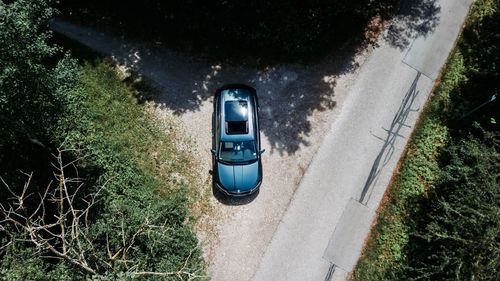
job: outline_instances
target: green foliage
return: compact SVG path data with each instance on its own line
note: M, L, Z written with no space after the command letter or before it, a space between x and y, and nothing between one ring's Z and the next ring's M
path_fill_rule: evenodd
M47 42L51 33L47 31L48 21L55 13L46 0L28 1L22 0L7 4L0 2L0 164L0 175L15 188L23 185L24 179L19 177L20 173L10 173L12 170L31 171L35 173L34 181L43 181L45 176L51 174L44 165L37 165L45 161L50 155L53 139L53 131L59 115L65 106L60 94L73 84L75 73L75 62L68 57L58 60L55 55L60 55L59 48Z
M401 169L402 176L398 178L397 182L401 187L398 199L407 204L413 204L423 194L426 189L433 185L437 178L436 173L439 169L436 161L440 148L444 146L448 138L448 129L443 125L439 119L429 118L422 122L421 128L415 136L414 141L410 147L408 157L411 157L411 161L405 162Z
M123 240L134 239L134 243L126 254L118 255L129 263L114 263L114 274L127 270L134 265L136 270L168 272L180 270L187 260L186 271L196 271L201 269L200 251L189 220L187 196L190 181L187 177L179 181L170 180L173 172L184 174L189 171L189 161L186 155L175 150L174 136L162 132L160 127L151 121L154 117L138 104L129 88L118 79L115 71L103 63L88 64L83 67L80 77L80 86L68 93L67 99L71 101L65 116L60 123L61 135L65 136L64 143L66 147L79 149L86 157L79 164L90 172L89 177L96 177L94 187L104 186L101 209L89 231L96 241L107 241L94 246L103 261L108 257L108 247L113 254L123 250ZM110 274L102 264L101 273ZM156 161L160 161L163 170L158 170Z
M450 94L462 83L467 82L466 69L463 56L459 49L453 51L448 61L448 64L442 80L437 89L437 94L443 96L443 101L448 106L450 102Z
M36 280L46 280L45 276L45 272L47 268L47 264L43 263L37 256L33 248L18 246L20 245L11 245L2 259L0 273L1 279L7 281L13 280L13 281Z
M59 105L59 101L56 95L60 81L56 75L66 64L57 65L57 61L48 64L48 60L56 54L58 48L47 43L50 33L46 29L48 21L53 15L54 11L46 1L23 1L6 4L0 1L0 119L0 141L0 147L5 146L7 142L17 142L18 135L22 134L27 138L43 138L39 141L46 141L47 128L52 125Z
M53 266L41 259L39 254L36 250L26 243L20 242L15 242L8 247L0 262L0 280L5 281L23 281L28 280L33 281L52 280L65 281L84 280L83 275L76 271L68 267L64 263L60 263L55 266Z
M499 69L500 63L500 29L498 23L500 19L500 1L496 0L482 0L471 9L471 15L464 30L462 39L460 42L460 51L463 55L464 63L467 67L467 76L469 80L473 80L473 83L464 83L461 87L457 87L453 96L454 102L453 114L459 118L479 105L489 99L492 95L497 94L500 87L500 73ZM489 125L491 118L499 119L499 111L492 106L484 108L469 118L469 121L476 121L480 123L482 127L488 130L495 130L495 126Z
M499 173L498 128L489 121L495 116L495 105L487 106L466 118L462 117L498 90L499 36L500 0L481 0L474 4L457 48L452 52L442 79L425 111L414 135L395 181L390 188L388 200L383 207L364 254L358 263L353 275L355 280L408 280L412 279L435 280L497 280L500 267L500 248L498 237L500 230L500 209L498 181Z
M104 63L87 64L81 68L69 54L63 55L60 47L49 44L51 35L47 28L49 19L55 14L50 1L39 0L35 1L18 0L0 4L0 175L15 192L22 188L26 179L19 171L34 173L29 192L43 191L54 179L51 153L55 153L57 148L69 149L74 152L65 154L65 162L80 159L68 166L67 175L83 179L83 185L74 200L75 204L81 204L86 195L99 193L99 200L90 213L88 226L83 224L79 227L92 239L81 244L90 264L98 272L94 277L61 259L51 257L51 252L41 252L33 244L15 241L0 252L0 280L139 280L146 279L130 272L137 271L175 272L179 270L202 273L203 263L189 212L193 182L191 164L188 155L178 150L172 125L166 131L147 105L139 105L134 97L132 89L119 79L113 69ZM14 236L23 235L12 230L7 223L2 222L0 234L1 248ZM154 276L146 280L187 279L187 275ZM47 220L57 212L48 201ZM32 195L25 203L27 209L37 197ZM12 200L6 196L1 196L0 203ZM3 183L0 187L3 195L8 193Z
M483 140L472 137L464 138L450 144L443 154L444 161L440 180L436 189L431 192L430 197L426 205L423 224L416 226L415 235L408 248L413 249L409 264L411 268L410 275L428 280L453 280L458 279L475 280L497 280L497 273L500 267L500 243L498 234L500 233L500 189L497 182L500 175L499 133L487 133Z

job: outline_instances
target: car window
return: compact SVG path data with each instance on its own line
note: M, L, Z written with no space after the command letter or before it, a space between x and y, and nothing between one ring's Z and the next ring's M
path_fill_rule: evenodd
M221 142L220 146L219 155L219 159L226 162L236 163L241 162L246 162L251 161L257 159L257 155L254 141L245 141L229 142Z
M248 105L247 101L242 100L238 100L236 101L227 101L226 100L224 108L225 106L226 121L247 121L248 119Z

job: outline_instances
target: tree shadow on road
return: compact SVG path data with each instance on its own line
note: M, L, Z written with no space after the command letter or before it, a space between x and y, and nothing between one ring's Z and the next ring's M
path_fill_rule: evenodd
M391 46L403 49L407 47L415 38L426 35L434 31L440 20L439 15L441 11L435 0L402 0L400 3L399 9L387 29L384 38Z

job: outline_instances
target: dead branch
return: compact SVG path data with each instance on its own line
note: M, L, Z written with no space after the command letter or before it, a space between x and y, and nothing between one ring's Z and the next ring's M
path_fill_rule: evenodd
M159 230L168 228L166 221L163 225L152 225L147 217L131 236L125 234L125 218L122 216L121 227L121 233L115 235L121 235L122 245L117 249L111 249L108 234L106 234L106 246L107 258L97 253L94 240L89 235L89 215L92 208L96 206L101 192L111 178L106 181L103 186L93 193L86 195L79 193L84 183L79 175L75 164L83 158L76 159L67 164L63 164L63 154L69 150L58 149L58 153L54 157L55 161L52 165L54 169L54 178L43 191L35 195L35 203L30 202L32 207L26 205L26 200L32 196L28 191L33 175L24 173L27 178L20 194L16 194L1 176L0 180L12 196L8 205L0 205L0 231L5 232L12 240L0 247L0 252L10 246L14 240L28 242L34 245L42 258L63 260L85 272L91 275L95 275L107 270L113 270L113 264L118 261L127 265L129 274L144 276L175 276L182 280L191 280L202 277L197 271L191 272L186 268L195 248L191 251L180 270L169 272L138 271L136 262L127 260L128 251L135 245L137 238L150 230ZM76 178L68 176L64 170L69 167L74 167ZM58 208L54 214L47 213L49 203ZM27 235L20 238L15 232L24 232Z
M30 185L33 174L25 174L27 179L20 194L15 194L6 182L1 178L3 184L13 196L8 206L0 204L0 208L3 218L0 222L1 229L7 232L6 225L12 225L19 231L26 233L28 238L15 238L21 241L27 241L35 245L38 252L49 252L53 254L52 258L60 258L90 274L97 274L96 270L87 262L82 241L92 241L88 238L83 240L79 236L85 236L86 232L82 230L81 218L86 217L96 201L96 194L91 195L84 209L75 208L75 199L82 184L79 178L65 177L64 170L67 165L63 165L62 154L67 150L58 150L58 154L54 156L57 162L52 164L55 169L54 176L58 183L58 188L52 188L52 182L45 188L43 192L38 194L38 200L32 209L25 205L26 200L30 195L27 191ZM51 203L57 203L57 214L51 215L47 214L47 206ZM82 159L74 159L71 164ZM7 233L11 238L13 233ZM73 188L76 183L77 187ZM8 245L12 244L11 240Z

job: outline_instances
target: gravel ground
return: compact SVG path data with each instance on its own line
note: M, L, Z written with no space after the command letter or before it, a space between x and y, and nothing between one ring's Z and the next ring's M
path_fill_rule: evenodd
M185 57L158 46L152 47L126 41L122 38L115 38L88 28L76 26L66 22L58 21L51 26L54 30L82 43L99 52L112 57L125 69L129 69L141 76L157 90L151 101L157 105L156 110L159 116L176 122L190 145L189 149L199 166L199 177L203 184L201 192L205 207L201 209L198 232L209 268L209 273L213 280L235 280L236 273L239 280L249 280L252 276L314 154L317 150L330 126L339 113L348 90L357 73L358 66L363 63L370 50L365 50L348 59L338 60L329 57L322 63L310 66L282 65L259 68L228 66ZM264 179L259 194L250 198L232 200L212 193L211 178L211 120L213 93L218 87L230 83L245 83L257 89L261 108L261 130L262 146L267 150L263 157L263 167Z

